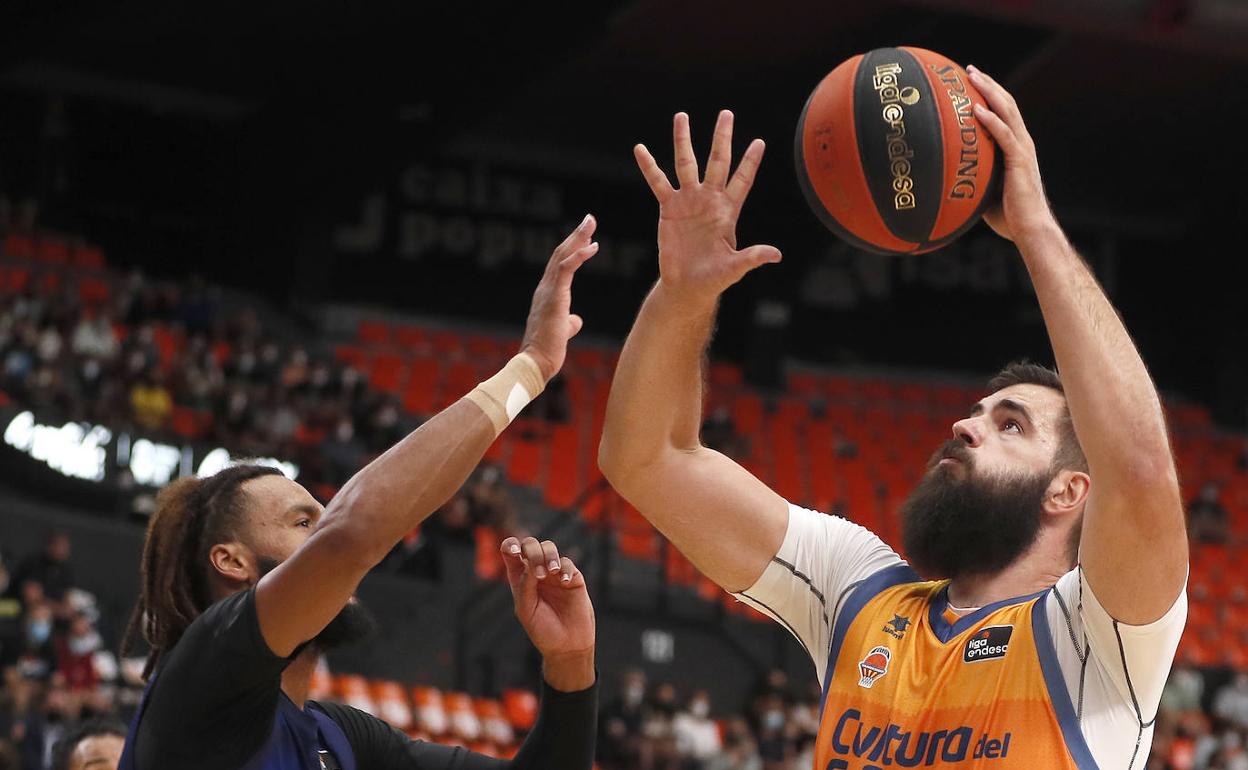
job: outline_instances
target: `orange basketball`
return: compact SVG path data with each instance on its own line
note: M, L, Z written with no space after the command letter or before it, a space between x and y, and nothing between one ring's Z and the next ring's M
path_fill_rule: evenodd
M819 219L837 235L858 248L885 254L923 253L946 245L974 225L995 195L1002 162L994 141L975 116L971 105L985 102L961 66L932 51L913 47L880 48L847 60L826 76L810 95L798 124L795 145L797 175L805 197Z

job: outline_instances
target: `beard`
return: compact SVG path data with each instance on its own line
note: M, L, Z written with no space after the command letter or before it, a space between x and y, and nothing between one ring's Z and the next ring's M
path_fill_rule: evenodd
M308 642L324 652L365 641L375 636L379 628L379 623L373 614L353 596L328 625ZM257 557L257 562L261 578L282 563L269 557Z
M980 478L975 475L972 455L961 440L951 438L932 456L928 471L901 507L903 546L907 557L914 569L926 578L956 578L995 574L1012 563L1030 548L1040 533L1044 495L1053 477L1053 472L997 478ZM943 458L953 458L958 463L940 464Z

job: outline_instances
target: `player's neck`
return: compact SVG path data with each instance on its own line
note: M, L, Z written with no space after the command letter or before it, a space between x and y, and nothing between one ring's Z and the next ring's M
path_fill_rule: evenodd
M312 645L308 645L282 673L282 690L295 705L302 709L307 701L311 678L316 666L318 654Z
M948 602L955 607L965 609L976 609L996 602L1037 593L1051 587L1069 569L1060 558L1055 559L1046 555L1043 549L1034 549L1001 571L991 575L976 575L957 578L951 581L947 594Z

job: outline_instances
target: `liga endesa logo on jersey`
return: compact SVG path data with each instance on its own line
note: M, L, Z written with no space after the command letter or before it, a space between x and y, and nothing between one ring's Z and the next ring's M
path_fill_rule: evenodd
M871 688L877 679L886 674L891 658L891 651L885 646L880 645L873 648L859 663L859 669L860 675L859 686L865 688Z
M1002 658L1006 655L1013 630L1012 624L986 627L978 631L969 638L964 649L964 662L974 662Z

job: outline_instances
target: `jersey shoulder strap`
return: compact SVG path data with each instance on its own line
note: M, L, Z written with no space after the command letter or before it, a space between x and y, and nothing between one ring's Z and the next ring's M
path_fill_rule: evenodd
M325 746L331 751L338 760L341 770L357 770L354 754L347 737L341 726L328 715L314 704L310 704L306 711L315 718L320 734Z

